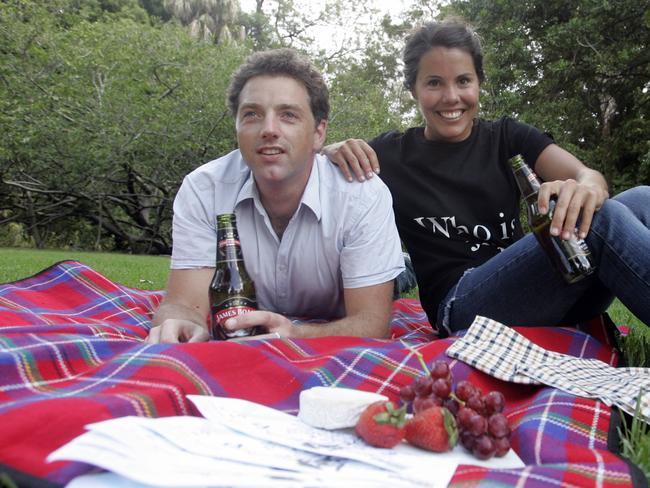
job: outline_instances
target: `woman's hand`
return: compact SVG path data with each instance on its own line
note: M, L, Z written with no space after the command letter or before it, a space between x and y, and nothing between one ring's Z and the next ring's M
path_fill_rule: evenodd
M595 212L600 209L604 202L609 196L607 183L601 173L589 168L569 152L554 144L549 144L538 157L535 167L535 172L546 182L541 185L538 198L539 209L543 214L549 211L551 197L556 198L556 203L550 229L551 236L560 236L564 241L570 239L575 233L578 220L580 220L580 225L577 231L578 237L584 239L587 235Z
M364 181L372 177L380 172L379 163L375 152L363 139L349 139L347 140L325 146L322 151L332 162L338 166L348 181L353 181L353 174L360 181Z
M551 235L560 237L565 240L570 239L574 234L579 219L580 223L577 234L579 238L584 239L588 233L594 214L608 197L608 193L599 185L580 183L573 179L550 181L543 183L539 191L538 204L541 213L548 213L550 199L556 195L556 202L550 229Z
M540 211L546 213L549 209L549 201L553 195L557 195L550 232L554 236L559 236L565 240L569 240L575 233L577 226L578 228L578 238L584 239L589 231L594 214L603 204L609 195L598 186L579 183L573 179L559 180L543 183L540 189L538 202ZM580 226L578 227L578 220L580 220Z

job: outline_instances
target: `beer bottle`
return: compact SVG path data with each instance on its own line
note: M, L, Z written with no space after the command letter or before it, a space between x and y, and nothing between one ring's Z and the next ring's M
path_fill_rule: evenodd
M592 261L592 257L586 242L575 235L568 240L550 234L550 225L555 205L554 198L549 203L549 213L541 214L538 207L538 192L541 184L536 175L524 161L521 155L517 155L512 159L511 163L518 186L525 202L529 224L531 229L538 241L567 283L574 283L579 281L594 272L595 266Z
M215 272L209 288L209 296L211 311L211 319L210 332L213 338L224 340L236 337L241 337L263 333L262 327L255 327L233 331L227 331L222 325L228 319L257 309L256 297L254 285L245 268L234 214L217 214L217 244Z

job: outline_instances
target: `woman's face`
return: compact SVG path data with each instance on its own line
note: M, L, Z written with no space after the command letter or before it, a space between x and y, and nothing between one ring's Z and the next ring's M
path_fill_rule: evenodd
M420 60L417 77L411 93L416 100L426 122L425 137L430 140L446 142L459 142L469 137L478 109L480 84L471 55L466 51L456 48L434 47L424 54Z

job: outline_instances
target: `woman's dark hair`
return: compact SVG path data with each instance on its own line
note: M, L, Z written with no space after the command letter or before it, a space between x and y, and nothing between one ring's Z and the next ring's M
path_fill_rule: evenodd
M311 63L308 59L291 49L283 48L254 53L250 55L232 76L227 93L227 101L231 114L235 117L237 113L239 104L239 96L245 85L251 78L259 76L286 76L296 80L304 85L309 97L311 110L317 124L328 119L330 107L329 102L329 92L322 76Z
M483 58L480 40L477 34L468 24L456 19L451 19L439 22L428 22L414 29L408 36L403 51L404 73L404 86L409 90L413 89L417 76L421 58L433 47L458 48L468 53L472 57L475 69L480 83L484 82Z

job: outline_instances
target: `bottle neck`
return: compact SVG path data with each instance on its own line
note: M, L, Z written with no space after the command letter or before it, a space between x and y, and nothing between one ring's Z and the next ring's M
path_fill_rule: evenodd
M235 227L231 226L221 226L220 224L217 234L217 245L216 262L217 264L225 262L231 263L243 260L241 248L238 233Z
M521 162L521 163L513 165L514 176L523 198L527 198L538 193L541 183L534 172L525 163Z

